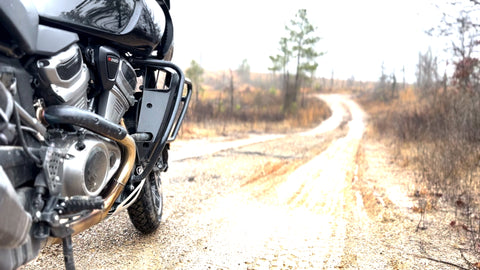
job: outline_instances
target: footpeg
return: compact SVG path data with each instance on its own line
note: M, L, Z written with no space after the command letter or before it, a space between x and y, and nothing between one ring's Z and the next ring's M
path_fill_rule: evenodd
M104 203L103 198L100 196L91 197L83 196L74 196L72 197L67 197L59 204L61 208L59 211L59 214L64 215L75 213L77 213L81 211L88 210L103 209Z

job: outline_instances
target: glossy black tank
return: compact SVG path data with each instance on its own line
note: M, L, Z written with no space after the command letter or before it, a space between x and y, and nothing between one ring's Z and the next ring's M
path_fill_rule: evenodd
M36 0L35 5L40 16L40 22L54 25L58 27L84 34L92 35L107 41L113 42L134 54L141 54L146 55L151 53L161 41L166 19L163 10L155 0L71 0L67 1L49 0Z

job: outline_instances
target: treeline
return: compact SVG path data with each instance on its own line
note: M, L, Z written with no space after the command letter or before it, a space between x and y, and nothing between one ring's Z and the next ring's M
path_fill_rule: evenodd
M211 129L217 134L253 132L284 132L293 131L297 129L313 127L329 116L330 112L328 106L318 99L307 96L317 90L307 87L302 87L300 91L299 106L287 114L283 111L284 95L282 89L278 88L278 77L271 74L250 73L246 59L237 69L213 72L204 71L201 77L201 82L191 102L186 121L187 127Z

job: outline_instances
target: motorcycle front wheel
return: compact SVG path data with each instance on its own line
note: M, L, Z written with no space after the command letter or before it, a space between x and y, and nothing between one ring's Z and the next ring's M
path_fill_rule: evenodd
M159 227L163 210L163 199L160 172L151 172L147 180L146 180L138 199L128 208L129 217L135 228L142 233L147 234L152 233Z

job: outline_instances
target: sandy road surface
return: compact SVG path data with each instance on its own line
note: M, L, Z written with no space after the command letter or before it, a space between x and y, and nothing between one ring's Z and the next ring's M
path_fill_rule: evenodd
M251 135L247 138L243 139L232 140L227 138L211 138L197 139L185 141L176 141L173 145L170 154L170 161L176 161L204 156L212 154L221 151L267 141L286 137L288 135L280 134L267 134L265 135ZM315 128L311 130L295 134L291 134L288 136L293 136L297 135L302 136L317 136L336 129L344 120L345 117L350 113L346 107L346 102L354 104L342 95L317 95L318 98L322 99L328 104L332 111L332 115ZM360 110L357 105L356 110L359 114Z
M184 260L174 267L189 269L206 267L232 269L270 269L274 268L293 269L319 269L339 265L343 252L345 233L345 222L342 215L344 202L343 193L353 169L355 155L364 130L363 113L357 105L344 97L336 95L322 97L331 107L333 112L332 117L313 130L295 135L293 140L310 141L310 145L301 147L318 147L318 138L335 129L348 120L348 134L337 139L329 139L327 143L320 141L324 148L319 155L297 153L298 157L301 161L291 165L293 170L287 168L279 175L270 172L249 182L233 193L213 200L204 206L205 210L200 212L199 216L191 217L199 222L198 227L205 227L215 223L215 230L204 244L205 250L189 253ZM287 147L295 147L300 143L294 142Z
M396 183L397 179L407 179L402 170L384 171L391 162L385 154L386 150L373 141L361 146L361 139L365 129L363 112L353 101L342 95L321 96L332 108L333 116L314 130L297 134L258 136L238 141L225 140L176 142L172 147L172 162L163 179L164 205L163 223L158 231L150 235L141 235L133 228L124 212L73 238L76 264L79 269L331 269L339 268L356 269L437 269L438 265L429 268L428 260L419 261L408 254L421 252L410 232L415 228L417 215L398 202L409 201ZM52 246L45 249L40 257L25 268L30 269L63 268L61 246ZM362 160L359 165L359 152Z

